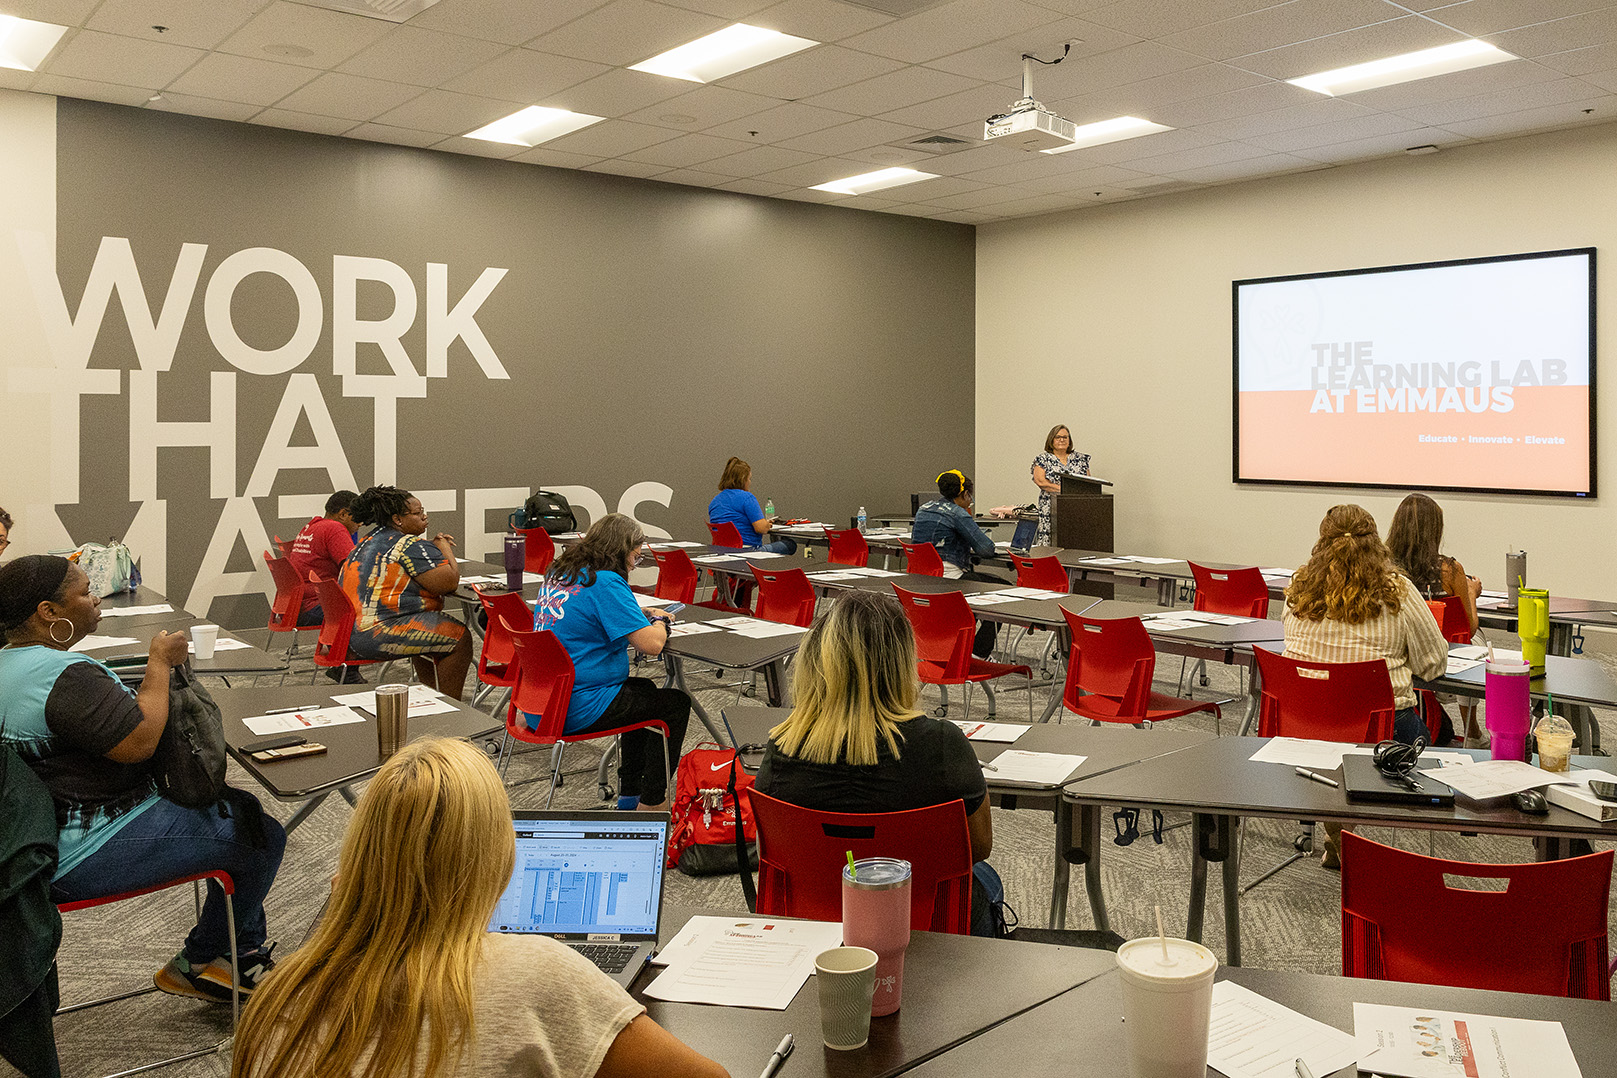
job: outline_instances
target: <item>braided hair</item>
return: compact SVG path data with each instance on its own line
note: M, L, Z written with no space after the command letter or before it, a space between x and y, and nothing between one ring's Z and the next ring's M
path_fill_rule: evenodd
M1293 614L1307 621L1331 620L1360 625L1385 613L1396 613L1402 604L1399 573L1370 513L1358 505L1349 504L1332 507L1321 522L1320 535L1306 564L1296 571L1286 592L1286 601Z
M65 558L52 555L27 555L0 565L0 631L8 635L21 628L36 612L40 603L48 601L63 602L65 588L72 562Z
M396 486L380 485L371 487L359 494L350 505L349 510L355 521L360 524L368 524L384 527L392 526L393 517L407 515L409 499L414 495Z

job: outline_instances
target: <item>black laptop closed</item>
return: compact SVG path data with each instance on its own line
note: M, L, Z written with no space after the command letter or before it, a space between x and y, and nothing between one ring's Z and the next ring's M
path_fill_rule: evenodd
M1446 784L1430 779L1416 772L1409 776L1416 786L1412 788L1401 780L1388 777L1379 772L1370 754L1344 754L1342 768L1344 793L1350 802L1364 802L1440 806L1453 806L1454 794Z

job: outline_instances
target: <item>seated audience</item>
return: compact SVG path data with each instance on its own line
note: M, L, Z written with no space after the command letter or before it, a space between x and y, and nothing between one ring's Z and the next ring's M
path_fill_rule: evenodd
M87 574L65 558L33 554L0 566L0 622L7 644L0 652L0 735L44 782L55 804L58 861L50 897L60 903L136 890L212 868L227 871L235 882L234 911L243 996L250 995L272 963L262 904L281 862L286 834L249 793L227 789L228 816L216 808L188 809L157 795L150 763L169 716L170 670L186 661L188 644L184 632L158 632L152 640L145 674L138 691L126 687L112 670L91 656L67 650L98 627L100 599L91 593ZM164 992L221 1002L231 1000L230 935L223 891L210 881L204 910L182 949L154 978Z
M993 920L983 876L997 893L999 879L985 863L992 850L992 822L983 771L966 737L954 723L929 717L920 710L916 647L912 629L895 597L851 590L816 618L797 655L792 685L794 706L787 720L772 729L755 787L769 796L810 809L849 813L895 812L963 800L974 862L972 933L992 936Z
M489 933L489 921L513 874L515 849L510 805L498 775L484 753L461 740L422 739L401 748L368 783L346 832L327 909L308 942L287 958L244 1013L233 1051L231 1078L278 1078L293 1075L417 1078L488 1075L537 1078L729 1078L724 1068L689 1048L647 1017L644 1008L587 960L546 935Z
M297 534L287 557L301 581L307 582L311 574L328 579L337 579L342 564L354 548L359 527L349 510L358 495L351 491L341 490L332 494L325 503L324 515L312 518ZM317 590L311 586L304 591L298 625L302 627L312 627L321 625L322 615Z
M994 543L976 522L972 512L974 489L971 479L958 470L950 470L939 475L936 481L941 497L921 506L912 524L912 543L930 542L936 546L943 561L945 578L1009 584L1005 577L981 570L977 567L978 557L994 555ZM977 657L987 657L993 650L997 627L993 622L979 621L973 652Z
M569 733L611 729L638 722L660 720L669 727L668 756L669 775L677 769L691 707L690 697L678 689L658 687L651 679L629 676L628 646L652 657L661 653L671 633L673 616L660 608L640 609L626 578L642 557L643 529L625 514L610 514L595 522L581 540L570 545L550 566L534 606L535 628L554 632L575 666L575 682L564 729ZM666 810L669 794L660 734L647 728L624 733L620 738L619 809Z
M788 536L771 542L763 542L774 526L776 518L766 517L757 499L750 491L752 472L749 463L732 456L727 462L719 484L719 492L711 501L708 510L708 519L711 524L734 523L745 547L781 554L793 554L797 548L796 541Z
M358 612L349 645L351 655L363 659L411 658L418 680L454 698L460 697L472 657L472 639L463 623L442 611L443 596L454 593L461 580L452 536L440 532L430 541L421 538L430 520L419 499L394 486L375 486L360 494L350 506L350 516L359 524L375 525L376 529L359 542L343 564L340 580L344 592L354 601Z

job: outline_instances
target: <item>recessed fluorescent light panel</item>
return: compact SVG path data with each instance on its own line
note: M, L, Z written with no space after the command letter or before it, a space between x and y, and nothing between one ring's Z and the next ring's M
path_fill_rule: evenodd
M930 174L903 167L892 167L814 186L810 189L849 195L860 195L936 177L936 174Z
M1324 72L1287 81L1293 85L1331 96L1337 96L1490 65L1519 58L1481 41L1473 39Z
M1158 132L1173 130L1171 127L1131 116L1123 116L1079 126L1074 130L1075 141L1071 144L1040 151L1047 154L1058 154L1080 149L1129 139Z
M631 66L631 69L699 83L707 83L814 46L819 42L737 22L730 26Z
M465 137L479 140L531 147L599 122L604 118L560 109L532 106L468 133Z
M36 21L0 14L0 67L35 72L68 29L64 26Z

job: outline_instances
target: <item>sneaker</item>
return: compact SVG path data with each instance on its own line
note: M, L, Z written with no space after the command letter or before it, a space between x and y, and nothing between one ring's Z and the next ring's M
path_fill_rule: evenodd
M230 1003L232 975L228 955L217 958L199 968L187 959L182 951L154 976L155 987L166 993L221 1003ZM262 980L263 975L275 966L271 954L275 944L270 943L253 952L239 957L240 1000L245 1003Z

